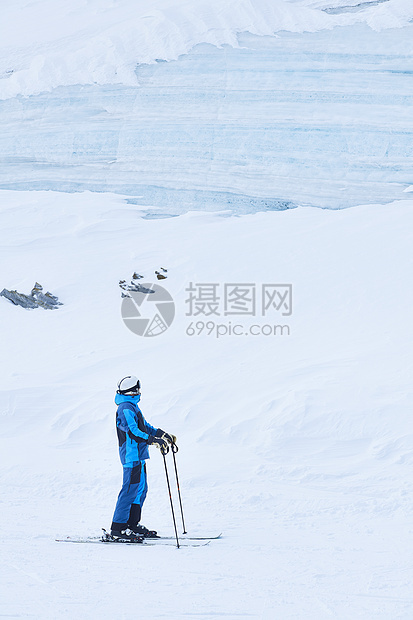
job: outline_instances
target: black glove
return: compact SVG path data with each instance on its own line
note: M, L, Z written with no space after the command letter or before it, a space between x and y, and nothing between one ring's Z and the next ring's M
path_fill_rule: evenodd
M152 436L154 435L149 435L147 442L149 446L150 445L154 444L159 448L163 448L165 451L168 447L168 444L166 440L160 437Z
M176 444L177 439L174 435L164 432L162 436L162 438L169 442L172 446L172 444Z
M171 445L176 444L177 438L173 435L166 432L159 428L158 428L156 432L156 437L161 437L170 443Z

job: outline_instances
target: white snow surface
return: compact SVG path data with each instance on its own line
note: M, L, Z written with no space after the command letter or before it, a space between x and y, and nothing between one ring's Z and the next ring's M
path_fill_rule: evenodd
M289 619L410 618L413 612L411 547L412 523L412 408L411 359L413 293L411 288L413 204L412 200L335 211L307 208L231 217L226 213L188 213L176 218L153 219L117 194L1 191L1 285L27 293L36 279L65 303L60 309L27 311L0 298L2 355L0 404L1 418L1 617L163 619L236 618ZM58 543L53 539L70 535L98 535L100 527L109 527L121 479L114 424L116 380L133 372L142 381L142 409L149 422L176 434L180 445L178 460L187 529L192 534L223 532L223 538L201 548L152 548ZM290 336L188 336L187 289L190 282L293 283L293 315L250 318L256 324L290 324ZM175 299L176 317L170 328L160 336L145 339L134 334L121 322L118 280L138 271L150 280L161 265L169 270L165 286ZM148 465L150 488L142 522L166 534L174 534L161 456L154 448ZM249 322L246 318L220 316L219 323Z
M34 94L63 85L86 84L110 84L137 85L135 70L137 63L149 63L159 59L172 60L187 52L198 43L205 42L219 46L226 44L238 46L236 33L247 31L259 35L272 35L278 31L307 32L362 23L377 31L390 28L401 28L409 23L413 17L413 5L411 0L393 0L366 2L355 2L351 0L289 0L115 0L33 0L16 0L3 4L0 26L0 82L0 98Z
M412 286L411 67L413 4L410 0L144 0L16 0L1 7L0 34L1 163L0 186L0 287L28 293L37 280L64 303L58 310L25 310L0 297L2 355L0 371L0 455L1 509L0 618L78 619L277 620L410 620L413 616L411 541L412 531ZM143 385L141 407L148 421L178 436L178 463L187 529L191 536L223 532L223 539L195 548L58 544L56 537L99 535L101 527L109 528L122 476L116 440L114 395L118 379L136 373ZM292 315L286 317L276 310L249 316L188 316L189 283L217 283L222 295L226 283L256 285L258 307L262 284L292 284ZM135 335L122 322L119 282L138 270L150 284L161 266L169 269L164 285L175 300L176 316L168 331L152 339ZM141 521L165 535L174 534L161 454L152 448L148 469L150 490ZM249 325L289 325L290 335L251 335ZM242 335L216 335L230 324L243 324ZM192 334L208 321L214 321L213 333Z

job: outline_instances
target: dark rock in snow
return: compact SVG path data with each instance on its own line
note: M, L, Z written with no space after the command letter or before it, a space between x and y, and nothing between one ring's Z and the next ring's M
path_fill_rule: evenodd
M63 304L59 301L57 297L53 295L49 292L43 293L43 287L37 282L36 282L31 292L30 296L18 292L14 290L3 289L0 293L0 295L11 301L14 305L18 305L26 309L33 309L38 307L42 307L45 309L54 309Z

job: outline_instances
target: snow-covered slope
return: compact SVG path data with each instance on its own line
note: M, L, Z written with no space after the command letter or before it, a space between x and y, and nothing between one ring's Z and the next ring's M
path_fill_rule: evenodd
M263 620L410 619L413 615L411 549L413 435L411 430L412 254L412 4L410 0L177 0L17 0L2 7L0 42L0 287L29 293L36 280L64 303L57 310L23 310L0 296L0 454L1 512L0 617L179 620L259 618ZM178 435L178 460L187 528L191 535L224 531L223 539L195 549L58 544L55 536L96 534L110 524L121 477L114 425L114 390L121 376L136 373L143 384L142 410L150 422ZM169 270L163 283L175 301L175 320L166 332L152 339L135 335L122 321L119 281L139 271L150 285L161 266ZM155 449L148 465L150 488L142 522L166 534L173 533L162 459ZM210 314L189 314L190 289L205 284L217 290ZM245 296L233 307L226 292L256 293L254 315L238 315ZM292 294L287 305L261 307L266 292Z
M413 4L406 0L361 3L266 0L227 2L174 2L159 0L149 2L76 0L70 3L41 0L9 4L2 17L0 42L0 188L72 191L107 191L127 194L138 205L158 205L165 213L178 214L196 208L210 211L227 207L239 213L290 208L301 205L335 208L404 199L403 190L410 185L413 136L411 75L412 67Z
M412 202L334 211L307 208L237 217L192 212L178 218L153 220L118 196L87 193L81 194L1 192L1 228L3 232L2 285L27 292L37 278L66 304L56 311L25 311L0 298L2 357L1 375L3 526L2 546L8 560L2 564L2 614L48 618L127 618L143 596L140 618L252 617L257 618L407 618L410 613L411 561L407 540L411 527L411 355L411 236ZM55 535L92 534L109 525L121 477L115 438L113 395L117 379L133 371L143 383L142 409L151 422L177 434L181 448L178 458L188 531L224 531L225 538L201 549L130 549L54 543ZM213 319L221 324L289 324L291 335L225 336L187 335L189 323L212 318L186 316L189 283L256 283L292 283L293 315L221 316ZM176 302L176 318L167 332L153 339L139 337L127 329L121 320L119 278L128 278L135 269L150 279L161 265L168 269L167 287ZM155 451L149 464L151 490L143 522L166 533L173 533L161 457Z
M413 25L377 33L364 24L302 34L281 32L277 37L259 37L244 33L236 36L237 48L225 46L222 50L204 42L176 61L139 65L135 71L138 85L77 85L56 87L50 92L0 101L0 187L4 189L50 189L64 191L109 191L129 194L136 204L161 206L164 212L177 214L196 209L218 210L227 207L238 213L290 208L302 203L331 209L406 198L402 191L411 183L411 164L413 153L413 97L411 85Z
M348 7L355 3L344 0L327 2L275 0L177 0L149 0L136 2L129 0L74 0L70 3L52 0L38 0L28 3L24 0L16 0L2 8L0 57L1 97L38 93L61 85L78 84L136 84L135 68L137 63L153 62L157 58L171 60L188 51L196 44L202 42L237 45L235 33L247 31L260 35L269 35L282 30L295 32L314 31L335 26L365 23L375 30L404 27L413 17L413 8L410 0L387 0L383 2L358 2L359 11L347 11Z

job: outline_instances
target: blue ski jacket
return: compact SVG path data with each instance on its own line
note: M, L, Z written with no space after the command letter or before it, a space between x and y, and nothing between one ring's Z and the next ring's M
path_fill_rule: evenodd
M140 395L133 396L120 394L116 394L115 402L118 406L116 416L116 421L120 460L123 466L127 467L131 467L139 461L143 461L149 459L148 440L150 435L155 436L161 436L163 431L155 428L146 422L138 405L140 399Z

